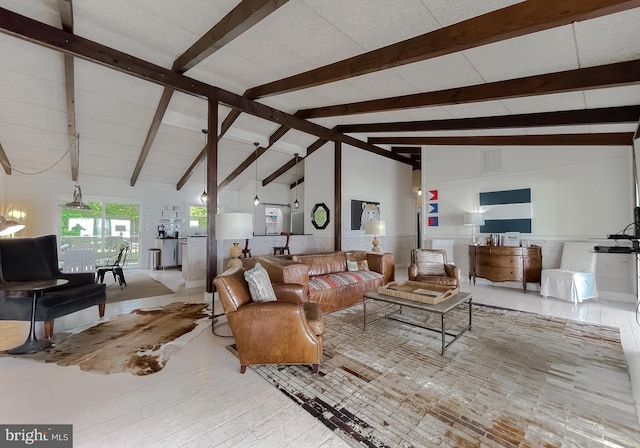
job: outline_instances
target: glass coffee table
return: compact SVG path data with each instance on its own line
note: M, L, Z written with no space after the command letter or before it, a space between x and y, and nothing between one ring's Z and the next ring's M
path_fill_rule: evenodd
M472 324L472 294L465 292L459 292L453 296L437 304L429 304L413 300L386 295L375 292L368 292L363 295L363 328L366 333L366 324L385 318L396 320L423 328L441 333L441 354L443 357L447 348L468 330L471 330ZM455 333L446 330L446 317L448 313L465 303L468 304L468 325ZM403 307L410 308L430 313L440 314L441 320L441 324L440 328L433 328L425 325L413 319L408 318L402 314ZM393 312L367 323L367 314L366 306L368 300L383 302L397 305L400 307ZM454 337L448 343L446 340L446 336Z

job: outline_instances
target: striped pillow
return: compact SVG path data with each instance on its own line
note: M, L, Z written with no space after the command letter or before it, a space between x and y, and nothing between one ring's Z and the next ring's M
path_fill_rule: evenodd
M444 258L442 253L437 252L417 250L416 253L416 262L418 270L418 275L446 275L444 267Z

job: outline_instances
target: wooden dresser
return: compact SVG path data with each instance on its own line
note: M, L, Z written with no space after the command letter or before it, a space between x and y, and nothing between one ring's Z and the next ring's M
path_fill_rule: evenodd
M542 255L540 246L524 247L496 246L473 246L469 247L469 280L473 278L474 284L477 276L494 282L513 281L521 281L525 292L528 282L539 283L541 279Z

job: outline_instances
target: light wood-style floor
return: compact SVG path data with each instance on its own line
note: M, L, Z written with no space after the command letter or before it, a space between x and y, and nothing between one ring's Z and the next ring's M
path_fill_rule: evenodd
M74 448L120 447L344 447L348 446L311 416L249 369L245 375L240 375L237 359L224 348L232 339L215 336L209 330L205 330L168 363L162 371L145 377L138 377L127 374L104 375L81 371L76 367L63 367L8 357L0 357L0 423L47 424L74 424ZM537 292L490 286L472 286L464 281L463 290L472 291L474 302L516 309L618 327L621 331L622 342L629 366L636 403L640 401L640 326L636 323L633 304L601 300L574 305L550 298L544 300ZM125 313L140 307L153 307L176 301L203 301L203 288L185 290L180 272L175 269L150 273L177 293L170 295L111 304L107 306L107 316ZM28 327L25 323L0 322L0 351L19 344L25 339ZM56 331L89 324L97 318L97 309L90 309L56 320ZM406 269L398 269L397 280L406 280Z

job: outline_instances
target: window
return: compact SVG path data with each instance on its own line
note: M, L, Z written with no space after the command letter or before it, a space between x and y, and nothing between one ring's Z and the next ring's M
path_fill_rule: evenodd
M189 228L207 228L207 206L190 205L189 208Z
M63 253L68 250L74 250L91 248L95 254L97 263L104 261L123 244L129 245L130 249L126 265L137 265L139 261L139 247L140 219L139 206L135 204L94 202L85 202L92 210L61 209L60 242L60 249Z

